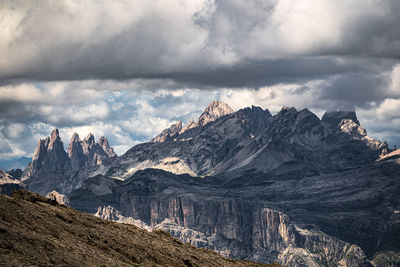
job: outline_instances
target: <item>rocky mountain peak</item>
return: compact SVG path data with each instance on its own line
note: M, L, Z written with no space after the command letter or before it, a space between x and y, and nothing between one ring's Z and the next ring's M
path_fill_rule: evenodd
M109 145L108 139L106 137L102 136L101 136L98 141L97 143L98 143L106 154L110 157L115 157L117 156L113 149Z
M72 136L68 148L67 152L69 157L71 161L71 166L73 170L77 170L84 166L84 160L82 156L83 154L83 149L81 143L81 141L78 134L75 132Z
M60 136L59 138L59 133L58 129L53 129L50 135L50 137L46 138L46 145L48 150L52 150L54 146L56 150L59 146L63 147L63 141L62 143Z
M283 106L279 112L278 111L278 115L283 115L289 113L295 113L297 112L296 108L293 107Z
M214 100L209 104L205 110L201 115L198 120L197 125L199 126L203 126L210 122L215 120L220 117L233 113L234 113L234 110L225 103L218 100Z
M76 143L81 141L80 140L78 133L74 132L70 140L70 144L72 143Z
M193 118L182 127L182 121L177 121L179 122L173 124L168 128L164 130L157 136L150 141L153 142L162 142L172 140L174 136L184 133L188 130L199 126L203 126L210 122L214 121L220 117L233 113L235 111L227 105L227 104L217 100L214 100L209 104L205 110L200 116L196 123Z
M338 126L341 122L341 121L345 119L349 119L356 123L358 125L360 125L360 123L357 118L355 111L350 111L336 110L338 111L334 111L326 112L323 116L321 120L328 123Z
M50 140L52 141L56 140L60 140L59 133L58 129L53 129L50 136Z
M78 170L84 167L93 166L101 164L104 159L116 156L115 152L109 145L107 138L103 137L100 138L98 143L96 145L94 136L91 132L83 140L80 140L78 133L74 132L71 138L67 153L64 149L63 143L60 138L58 129L54 129L51 133L50 136L43 140L39 140L33 156L32 161L28 167L25 179L36 175L67 170Z
M89 146L94 144L95 142L95 138L93 134L91 133L90 132L87 136L87 137L84 138L84 140Z
M67 154L64 149L63 143L60 138L58 129L54 129L51 133L50 136L43 140L39 140L39 141L34 153L31 164L28 167L27 173L29 177L34 174L42 174L46 172L57 171L68 169L70 166L70 162Z

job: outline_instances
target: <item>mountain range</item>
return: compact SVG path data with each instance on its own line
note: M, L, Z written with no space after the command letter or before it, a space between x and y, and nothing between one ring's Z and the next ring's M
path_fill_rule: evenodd
M185 242L200 247L210 248L225 256L262 262L277 262L290 266L397 266L400 262L400 152L391 150L387 143L372 139L360 124L354 111L335 111L325 113L321 119L309 110L284 107L275 115L259 107L252 106L235 112L226 104L216 100L209 105L197 120L175 123L148 142L134 146L118 158L103 136L96 142L90 133L83 141L74 133L66 153L57 129L49 137L39 141L33 157L22 178L23 184L27 189L46 195L54 190L67 196L71 207L106 219L134 224L150 231L163 229Z
M25 169L32 160L32 158L28 157L21 157L19 158L15 158L4 160L0 160L0 169L4 170L5 171L9 171L15 169Z

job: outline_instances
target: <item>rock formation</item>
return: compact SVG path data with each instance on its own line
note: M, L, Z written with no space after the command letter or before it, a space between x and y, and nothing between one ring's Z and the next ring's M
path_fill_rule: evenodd
M102 136L96 144L94 135L90 133L84 140L80 140L79 136L76 132L72 136L67 152L64 150L63 143L60 138L58 129L54 129L50 136L43 140L40 140L33 155L32 161L24 172L22 179L27 185L28 189L41 193L45 195L54 190L63 193L71 190L76 187L79 187L82 181L88 177L83 174L80 176L75 175L78 171L81 173L85 170L101 165L104 161L115 158L117 156L113 150L109 145L107 138Z
M195 118L191 118L179 132L179 134L180 134L190 129L194 128L198 126L194 119Z
M349 135L353 139L362 141L373 149L377 151L380 156L383 156L390 152L387 142L382 142L378 140L375 140L367 135L367 131L361 126L358 120L354 111L337 111L333 112L326 112L323 116L321 121L326 122L336 126L343 132Z
M116 157L116 155L112 148L109 146L108 139L103 136L95 144L95 138L93 134L89 133L88 136L81 141L78 134L74 133L71 140L70 144L68 148L68 155L71 160L71 166L73 170L78 170L85 167L89 167L98 165L102 163L104 159Z
M19 180L15 179L9 174L5 172L2 170L0 170L0 194L3 194L11 196L14 190L19 190L24 189L25 186Z
M108 189L101 192L90 184L101 184L95 179L87 180L83 188L70 194L72 207L95 214L102 218L136 225L150 231L157 229L165 230L183 241L196 246L214 249L224 256L266 262L276 261L288 266L326 266L330 264L341 266L371 266L362 248L352 242L367 244L377 242L379 235L372 239L363 241L354 237L365 232L369 224L376 223L380 215L371 211L373 205L373 185L383 177L372 176L354 191L354 185L371 170L361 173L359 177L352 177L351 173L327 177L320 176L301 180L277 181L268 185L263 178L248 177L246 186L239 187L233 183L222 184L218 181L185 176L178 176L158 170L147 170L138 172L125 182L108 183ZM340 190L344 196L348 195L347 203L340 207L337 201L332 199ZM274 209L278 207L288 211L296 222L291 222L289 215ZM387 185L393 184L393 176L386 181ZM333 185L337 186L344 182L339 189L332 191ZM363 198L364 207L356 207ZM320 185L329 180L329 184L325 188ZM389 202L381 202L380 206L385 207ZM339 231L344 241L336 237ZM352 197L350 192L357 195ZM320 229L318 225L322 226L324 230ZM322 212L329 209L328 213Z
M200 116L196 123L193 117L182 129L182 121L173 124L168 128L162 131L162 133L151 140L151 142L158 142L173 141L177 135L183 134L185 132L193 128L204 126L209 123L214 121L219 118L223 116L228 115L235 112L225 103L221 102L217 100L213 100L215 101L211 102Z
M51 192L45 196L48 199L55 201L59 204L64 205L69 205L69 200L66 196L55 191L53 191Z
M54 129L51 133L50 136L45 139L39 141L37 146L33 155L31 164L28 166L27 175L28 176L40 175L51 172L57 172L64 171L70 168L70 161L67 154L64 149L63 144L59 135L58 129Z
M217 100L214 100L214 101L210 103L203 113L200 116L197 122L197 126L203 126L209 123L210 122L214 121L218 118L229 114L234 113L234 110L227 105L227 104Z

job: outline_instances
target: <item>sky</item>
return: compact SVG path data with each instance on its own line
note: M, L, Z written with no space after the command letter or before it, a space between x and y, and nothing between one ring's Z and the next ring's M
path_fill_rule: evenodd
M31 156L39 139L47 137L53 128L58 128L66 149L73 132L78 132L82 139L91 131L97 138L103 135L107 137L119 156L134 145L149 140L177 120L187 121L192 117L197 118L208 104L215 99L223 100L235 110L255 104L276 113L283 106L293 106L299 109L308 108L319 116L328 110L356 110L359 120L370 136L394 144L400 144L400 15L400 0L350 0L346 1L326 0L152 0L60 0L56 1L2 0L0 4L0 160L23 156Z

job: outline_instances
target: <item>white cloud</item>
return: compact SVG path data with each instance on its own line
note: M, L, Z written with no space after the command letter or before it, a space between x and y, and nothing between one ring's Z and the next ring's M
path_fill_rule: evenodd
M26 130L26 128L24 124L18 123L14 123L16 124L10 124L7 128L7 136L13 139L16 138L20 138L22 133Z

